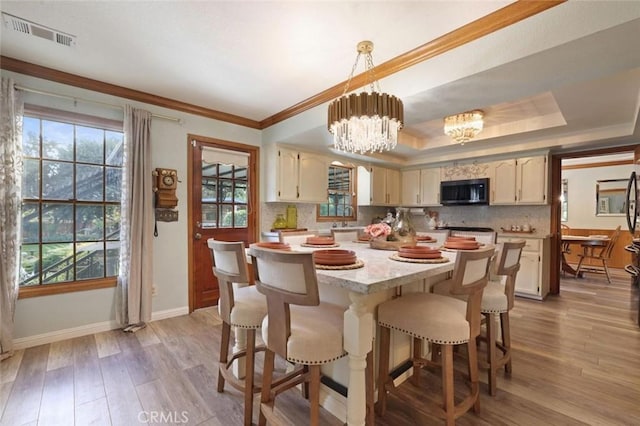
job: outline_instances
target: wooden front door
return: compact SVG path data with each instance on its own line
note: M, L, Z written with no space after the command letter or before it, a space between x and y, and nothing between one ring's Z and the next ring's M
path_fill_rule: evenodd
M190 241L189 252L189 301L190 311L201 308L216 305L219 297L218 283L212 272L212 262L207 242L210 238L223 241L244 241L246 246L255 241L257 225L257 181L258 147L189 135L190 192L189 197L189 237Z

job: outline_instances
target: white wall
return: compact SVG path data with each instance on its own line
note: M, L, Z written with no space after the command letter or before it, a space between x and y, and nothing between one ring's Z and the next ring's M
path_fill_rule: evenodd
M153 310L156 315L165 311L186 310L188 306L187 221L187 156L188 150L187 133L258 146L261 136L260 131L244 127L101 94L9 72L1 71L2 77L11 77L21 86L118 105L129 103L154 113L184 119L183 125L154 117L151 130L153 167L176 168L180 182L177 189L179 217L178 222L158 223L159 236L154 239L154 283L158 293L153 299ZM110 288L17 300L14 338L21 339L66 329L82 328L99 323L104 325L115 320L115 289ZM80 102L75 107L72 101L25 92L25 102L81 113L122 120L122 111Z
M568 220L565 224L572 228L583 229L614 229L620 224L624 230L626 226L626 218L623 216L596 216L596 181L608 179L628 179L633 169L633 165L620 165L613 166L573 169L562 171L562 179L568 179Z

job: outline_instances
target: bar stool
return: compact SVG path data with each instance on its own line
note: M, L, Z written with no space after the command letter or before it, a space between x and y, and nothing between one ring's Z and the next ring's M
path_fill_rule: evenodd
M267 347L265 353L259 425L265 425L267 420L274 424L284 424L288 422L273 409L277 395L301 383L310 403L310 425L317 425L319 421L319 411L320 369L321 365L332 362L346 355L343 345L343 316L346 308L336 305L320 302L317 281L312 253L279 251L259 248L252 246L250 250L255 271L257 289L266 296L268 313L262 324L262 335ZM273 382L274 363L276 354L292 363L301 364L303 368L297 368L276 383Z
M413 336L413 382L417 384L421 366L441 366L443 397L443 405L425 404L426 411L446 420L447 425L455 425L455 419L473 407L475 412L479 412L480 408L476 338L480 333L480 309L483 290L487 283L490 259L494 252L493 247L476 251L458 251L452 278L448 280L450 290L453 295L465 296L466 300L432 293L414 293L385 302L378 306L378 323L381 327L380 342L378 401L377 411L380 416L385 415L387 390L393 390L393 381L389 374L389 358L391 329ZM456 405L454 399L454 379L453 346L467 344L468 354L468 369L470 384L470 394ZM422 339L441 347L441 359L439 363L423 358L421 353Z
M218 280L220 292L218 307L223 323L219 358L217 392L223 392L225 381L237 389L244 392L244 425L252 425L253 394L258 392L262 389L254 384L254 364L255 352L265 348L255 348L256 330L260 328L263 320L267 313L267 307L266 298L258 292L255 286L248 286L249 278L244 242L225 242L209 239L207 243L212 255L213 265L213 271ZM233 354L229 360L229 352L231 327L247 330L247 342L246 349ZM229 369L234 361L245 356L246 370L244 380L238 379Z
M490 395L495 396L497 388L496 383L497 370L504 365L506 373L511 373L511 350L509 316L509 312L514 306L514 293L516 276L520 268L520 259L523 247L527 244L525 240L502 243L496 255L491 279L484 290L481 305L481 312L484 317L486 328L486 337L480 338L487 341L487 353L488 357L487 364L482 366L489 369L488 379ZM502 343L497 342L496 322L498 315L500 319ZM502 352L502 356L498 358L497 349Z

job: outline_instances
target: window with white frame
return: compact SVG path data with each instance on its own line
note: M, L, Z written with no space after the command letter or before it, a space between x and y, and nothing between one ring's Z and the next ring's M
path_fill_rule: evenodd
M57 114L49 110L45 113L33 112L26 107L23 122L22 238L21 245L20 286L24 288L64 283L105 279L118 275L121 190L124 136L121 123L74 114L63 113Z

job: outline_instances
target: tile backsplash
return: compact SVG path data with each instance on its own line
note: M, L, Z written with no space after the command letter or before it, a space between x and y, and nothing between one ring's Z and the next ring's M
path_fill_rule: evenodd
M550 206L543 205L539 206L448 206L425 208L438 213L438 219L452 226L467 226L490 227L499 232L501 227L507 228L513 225L521 225L528 223L536 230L534 235L545 235L549 233L550 225ZM297 208L298 227L314 230L331 228L333 222L316 222L316 204L295 204ZM286 214L286 208L291 203L261 203L261 221L260 226L262 233L270 230L278 213ZM391 208L385 207L358 206L358 222L348 222L348 226L367 226L374 217L384 217ZM414 227L419 231L427 230L429 217L421 213L412 213L411 218ZM421 209L412 209L411 212L419 212Z

